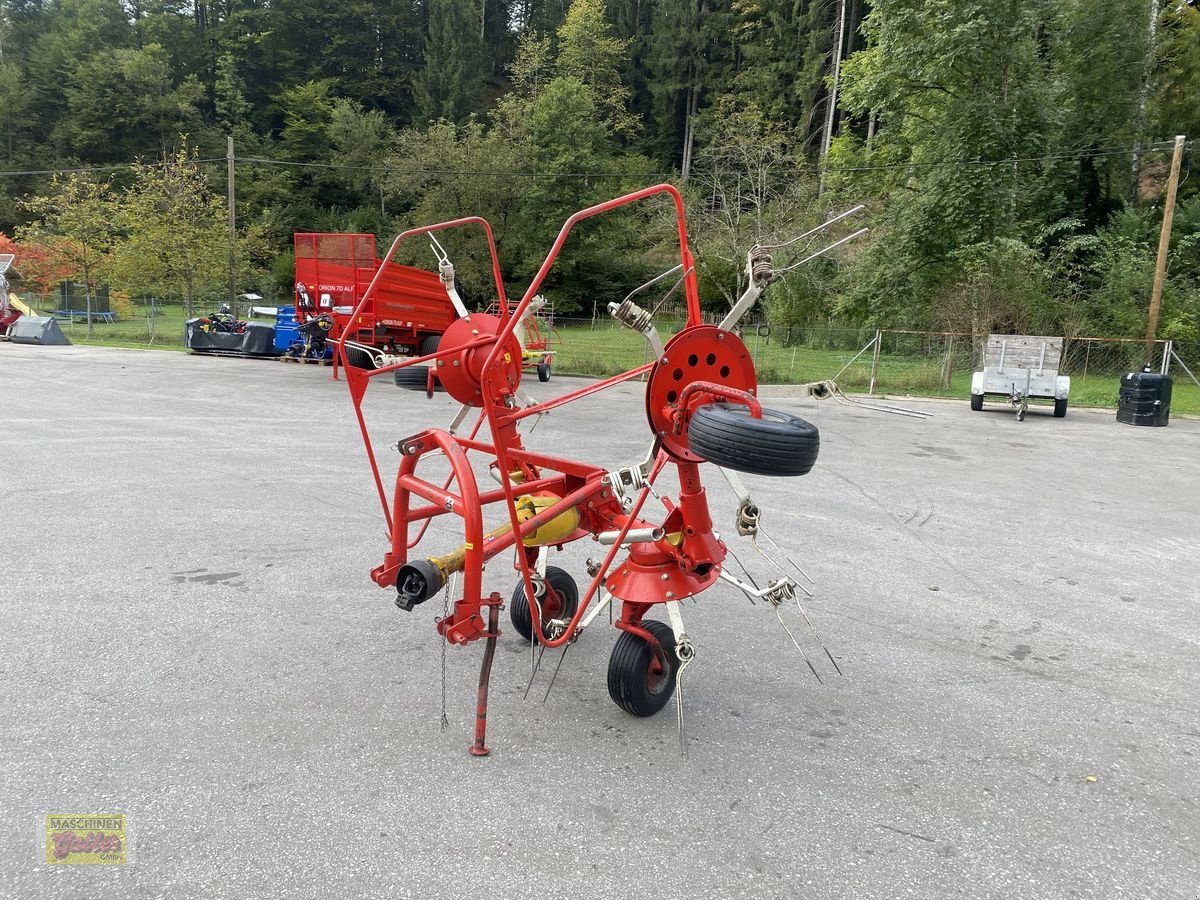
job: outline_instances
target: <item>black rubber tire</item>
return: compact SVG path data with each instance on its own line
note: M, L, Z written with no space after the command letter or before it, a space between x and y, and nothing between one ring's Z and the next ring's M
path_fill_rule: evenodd
M638 636L628 632L622 632L613 647L608 670L608 691L614 703L632 715L646 717L659 712L669 701L675 690L676 674L680 664L675 651L675 635L667 624L653 620L643 620L640 625L655 637L663 648L668 664L665 669L655 665L655 655L650 645Z
M1066 414L1068 403L1068 398L1063 398L1061 399L1055 399L1053 414L1054 417L1063 418Z
M547 587L554 592L554 597L549 596L549 590L541 602L543 612L547 618L571 618L578 609L579 595L578 586L572 577L563 569L553 566L547 566L546 573ZM510 619L514 628L526 642L531 641L533 633L531 612L525 590L524 579L516 584L509 606Z
M983 409L984 397L982 394L972 394L970 398L970 406L973 411L980 411Z
M693 413L688 426L688 446L691 451L705 460L727 468L752 474L772 476L795 476L807 474L816 462L819 451L819 433L817 428L805 420L789 414L764 408L761 419L752 418L749 407L739 404L715 403L701 406Z
M396 369L393 373L395 385L404 389L425 391L427 389L429 366L417 365Z
M537 363L536 370L539 382L549 382L551 375L550 364L546 362Z
M366 351L358 347L345 347L345 361L346 365L360 369L371 370L376 369L374 356Z
M421 338L419 345L419 356L426 356L434 353L438 350L440 343L441 335L432 334L434 335L426 335Z

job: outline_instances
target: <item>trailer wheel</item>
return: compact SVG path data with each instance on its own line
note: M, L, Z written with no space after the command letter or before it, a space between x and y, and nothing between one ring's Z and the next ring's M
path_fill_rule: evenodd
M1062 398L1060 399L1056 399L1054 403L1053 415L1054 417L1063 418L1066 414L1068 403L1068 398Z
M433 396L428 390L428 373L431 367L418 365L395 369L393 375L396 386L405 389L412 390L425 391L429 397ZM434 391L440 391L446 390L435 376L434 381Z
M629 632L622 632L613 648L608 667L608 690L613 702L632 715L646 717L659 712L673 695L679 662L675 649L675 634L667 624L653 620L643 620L640 625L653 635L663 650L661 657L643 638Z
M974 411L981 411L983 407L984 397L982 394L972 394L970 400L971 409Z
M393 373L394 381L397 387L413 390L425 390L427 385L429 367L418 365L395 369Z
M550 380L551 374L550 364L546 362L539 362L536 367L537 375L539 382L547 382Z
M438 350L440 343L441 335L426 335L421 338L419 345L419 356L426 356L434 353Z
M690 419L687 436L689 449L702 459L730 469L753 474L773 476L795 476L809 473L819 454L819 433L817 428L805 420L789 414L764 408L761 419L752 418L748 406L726 403L713 403L698 407Z
M359 369L372 370L376 368L374 356L368 352L359 347L351 346L344 347L346 365Z
M572 617L578 608L579 592L575 581L566 571L554 566L547 566L546 575L547 590L540 602L545 619ZM531 611L525 591L524 579L520 579L516 585L509 605L510 619L515 629L527 643L532 639L533 632Z

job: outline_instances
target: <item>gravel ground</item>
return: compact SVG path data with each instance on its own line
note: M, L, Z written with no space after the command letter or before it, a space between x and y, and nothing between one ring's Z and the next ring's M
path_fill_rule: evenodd
M793 607L784 617L822 677L818 684L770 608L719 585L682 608L699 655L686 676L688 757L681 757L673 705L656 717L634 720L608 700L604 673L616 631L595 627L570 651L546 703L547 663L525 700L530 653L510 632L501 638L493 675L487 760L468 756L480 645L444 651L433 627L437 601L405 614L367 577L384 553L384 525L345 386L318 367L151 352L0 345L0 543L5 553L0 588L0 896L13 898L596 897L1188 897L1200 885L1198 535L1200 420L1176 419L1167 429L1120 426L1110 411L1032 412L1024 422L1000 407L973 414L962 402L904 401L927 419L779 395L767 405L807 417L821 428L822 458L806 478L749 479L770 537L817 582L806 610L845 673L840 678ZM635 383L562 407L536 425L529 444L609 466L636 462L648 442L640 388ZM126 866L52 866L44 863L46 814L123 813L129 821ZM379 384L367 396L379 446L451 418L452 403ZM706 474L717 526L731 534L732 496L719 478ZM749 544L732 544L756 578L773 569ZM527 388L541 398L586 382L559 376ZM489 568L487 586L508 594L514 579L506 564ZM555 562L580 575L587 547L571 547ZM430 553L452 548L454 535L431 532ZM439 729L444 670L448 727Z

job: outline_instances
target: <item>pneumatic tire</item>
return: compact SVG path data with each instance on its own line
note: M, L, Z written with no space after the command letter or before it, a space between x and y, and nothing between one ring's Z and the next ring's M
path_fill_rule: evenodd
M621 708L635 716L646 717L659 712L670 699L675 690L676 674L680 664L675 649L676 638L671 628L663 622L645 619L639 624L659 642L665 656L665 662L656 656L652 647L638 635L623 631L614 645L608 666L608 688L611 699Z
M762 408L762 419L753 418L749 407L739 404L715 403L701 406L694 411L688 426L688 446L691 451L705 460L726 468L751 474L771 476L795 476L807 474L816 462L819 452L819 433L817 428L805 420L786 413Z
M346 365L352 367L365 370L372 370L376 368L374 355L358 347L347 346L344 349Z
M546 591L540 602L544 621L552 618L569 619L573 617L578 608L579 596L578 586L572 577L563 569L553 566L546 566ZM509 605L510 619L514 628L526 642L531 641L533 633L531 609L525 591L525 586L523 578L516 585Z
M982 394L972 394L970 400L970 406L973 411L980 411L983 409L984 397Z
M396 386L411 390L426 390L428 379L429 366L415 365L394 370L393 375Z

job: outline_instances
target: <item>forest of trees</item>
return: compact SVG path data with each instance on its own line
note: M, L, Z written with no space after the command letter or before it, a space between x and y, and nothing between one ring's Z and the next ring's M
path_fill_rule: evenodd
M1189 0L663 0L0 0L0 230L28 249L26 278L101 277L121 289L206 303L226 290L229 253L225 200L227 138L236 148L237 288L283 297L290 288L293 231L372 231L385 243L404 226L479 214L493 223L506 279L520 293L566 216L590 203L667 179L684 188L705 304L726 304L750 243L789 238L848 205L865 202L871 233L845 252L804 267L769 294L771 321L1124 336L1144 333L1173 137L1188 134L1159 334L1200 341L1200 192L1189 173L1200 120L1200 7ZM592 229L547 286L559 310L585 313L663 267L650 245L656 232L629 215ZM469 297L487 294L487 268L476 250L455 257Z

